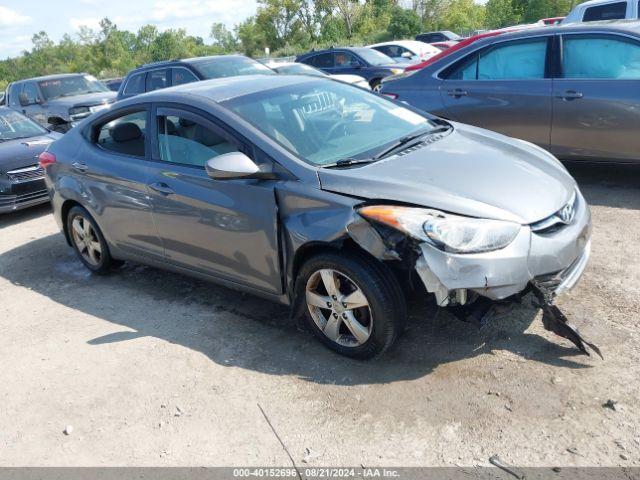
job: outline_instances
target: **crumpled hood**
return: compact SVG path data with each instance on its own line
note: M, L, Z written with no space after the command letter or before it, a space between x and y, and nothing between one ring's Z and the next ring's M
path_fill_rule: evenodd
M322 189L368 199L376 199L409 203L474 217L508 220L526 224L534 223L560 210L569 200L577 185L566 170L551 154L531 144L471 126L452 123L454 130L443 138L414 151L386 158L373 164L347 169L318 169Z
M49 134L23 139L10 140L5 142L0 142L0 173L36 164L38 163L38 155L44 151L51 143L63 135L51 131Z
M50 106L63 107L92 106L114 102L116 98L117 94L116 92L109 91L105 92L101 92L63 97L51 100L48 102Z

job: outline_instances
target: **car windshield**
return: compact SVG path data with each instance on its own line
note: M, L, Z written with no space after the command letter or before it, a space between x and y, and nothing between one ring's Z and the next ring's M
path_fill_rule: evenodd
M292 64L280 66L275 66L274 68L278 73L283 74L300 74L320 76L327 76L327 74L310 66L299 63L295 63L297 64Z
M354 51L368 63L375 66L380 65L387 65L397 63L394 59L374 49L368 48L364 48Z
M399 139L425 129L436 127L435 123L423 116L372 93L341 83L318 79L238 97L226 101L222 104L230 109L274 140L310 164L321 166L347 159L367 159L384 150Z
M220 57L206 61L194 63L193 65L201 74L206 79L210 79L245 75L262 74L277 74L266 66L252 59L244 57L230 57Z
M0 142L10 140L21 138L26 138L43 135L47 133L47 130L28 118L21 114L12 110L0 112Z
M92 93L106 92L110 91L105 85L92 76L88 75L79 75L75 76L54 78L37 82L45 100L50 100L62 97L74 96Z

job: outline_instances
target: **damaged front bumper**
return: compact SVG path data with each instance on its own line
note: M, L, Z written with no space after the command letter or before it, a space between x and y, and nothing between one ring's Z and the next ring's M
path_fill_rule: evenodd
M458 254L444 251L426 242L419 245L420 253L415 265L415 269L428 292L433 293L439 306L455 306L460 311L458 307L467 305L472 299L481 298L482 312L477 319L481 325L492 315L494 302L508 299L532 291L544 312L543 321L545 328L570 340L584 353L588 354L585 344L601 355L597 347L585 341L575 329L566 322L566 318L553 303L555 297L571 290L578 282L589 260L590 252L591 218L588 206L582 195L578 194L574 218L570 223L551 230L539 232L528 226L523 226L514 241L504 249L476 254Z

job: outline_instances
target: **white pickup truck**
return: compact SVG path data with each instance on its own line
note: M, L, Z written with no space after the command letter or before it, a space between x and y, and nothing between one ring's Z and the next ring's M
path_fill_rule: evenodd
M638 0L591 0L575 6L562 22L562 24L605 20L626 19L638 19Z

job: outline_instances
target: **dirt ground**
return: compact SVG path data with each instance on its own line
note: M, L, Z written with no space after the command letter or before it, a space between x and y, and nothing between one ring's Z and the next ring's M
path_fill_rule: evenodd
M231 290L150 268L129 264L108 277L93 276L85 270L61 236L47 206L0 217L0 466L104 466L291 465L288 457L263 416L261 407L299 466L415 466L488 465L488 457L497 453L505 462L522 466L640 466L640 329L638 325L640 281L640 170L612 166L571 168L592 208L594 226L592 259L579 286L558 303L586 337L600 346L606 360L580 355L570 343L543 330L539 313L527 302L481 331L424 302L412 306L410 328L387 355L373 362L350 361L326 350L308 333L296 330L285 308ZM602 406L609 400L615 401L613 409Z

